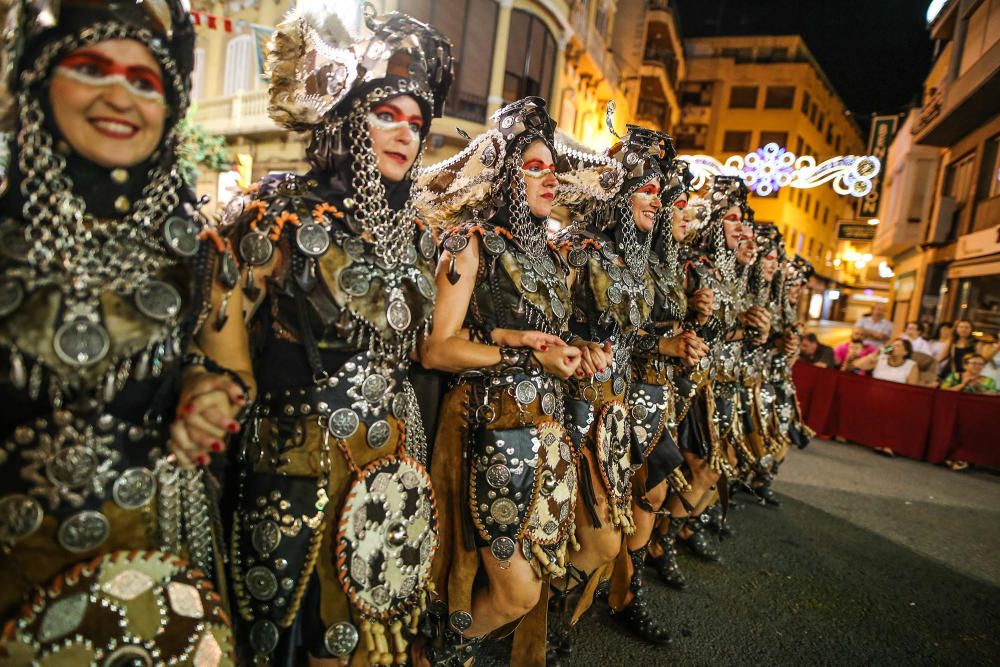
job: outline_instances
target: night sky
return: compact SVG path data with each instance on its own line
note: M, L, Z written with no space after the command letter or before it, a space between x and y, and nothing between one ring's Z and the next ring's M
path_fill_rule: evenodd
M869 114L903 112L911 105L919 102L923 81L930 68L933 45L926 28L925 15L929 0L678 0L682 34L687 37L726 35L801 35L842 98L861 126L867 130Z

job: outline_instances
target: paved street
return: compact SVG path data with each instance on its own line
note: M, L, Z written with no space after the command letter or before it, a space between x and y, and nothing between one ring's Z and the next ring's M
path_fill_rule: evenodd
M881 457L862 447L816 440L807 450L792 452L775 486L784 501L779 511L748 504L731 514L738 536L722 544L725 567L706 565L685 557L682 564L691 584L682 594L653 582L652 606L668 617L675 643L669 648L654 648L631 641L605 615L594 614L580 626L573 666L710 665L994 665L1000 661L1000 476L980 471L957 473L924 463Z

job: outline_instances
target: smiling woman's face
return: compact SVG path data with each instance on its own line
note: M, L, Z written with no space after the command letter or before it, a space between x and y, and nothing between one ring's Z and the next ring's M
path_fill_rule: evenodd
M49 89L49 96L55 122L61 134L78 155L105 168L125 168L134 166L149 158L162 140L167 112L161 68L150 51L140 42L132 40L106 40L74 50L61 60L54 69Z
M638 229L647 233L652 231L657 213L662 205L660 198L660 181L659 177L655 177L642 186L631 196L630 201L633 218Z
M770 250L761 260L761 270L763 278L768 282L772 280L778 268L778 254L777 250Z
M556 169L551 151L544 142L537 140L527 146L522 153L521 173L524 178L526 200L532 214L537 217L547 218L551 212L558 181L556 177Z
M421 145L421 132L425 122L419 105L411 95L402 95L382 101L374 106L368 116L368 125L372 143L372 149L376 156L379 170L385 179L394 182L403 180L415 161Z

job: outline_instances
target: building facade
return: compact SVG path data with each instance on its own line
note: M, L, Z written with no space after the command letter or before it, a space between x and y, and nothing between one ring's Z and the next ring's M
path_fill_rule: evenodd
M894 259L896 277L893 284L893 319L899 324L912 319L934 324L959 318L971 320L976 334L997 336L1000 326L1000 101L1000 0L953 0L932 3L928 15L928 29L936 44L936 59L925 81L922 106L914 111L890 150L890 161L897 149L910 169L903 180L893 183L890 197L883 197L883 211L893 224L880 227L875 243Z
M461 132L474 136L484 130L488 117L502 105L531 94L545 98L561 130L594 149L608 147L613 139L605 125L605 108L610 100L616 103L615 123L619 132L640 113L643 124L667 129L680 118L675 91L678 79L683 73L683 52L676 13L670 0L379 0L373 3L380 12L399 10L434 25L451 38L457 60L455 80L445 107L445 117L433 123L423 161L428 165L451 156L466 144ZM252 180L271 172L303 168L305 137L278 128L267 116L267 86L261 64L262 50L270 31L289 7L270 0L200 4L196 0L198 51L195 84L196 120L210 131L224 135L232 152L252 166ZM224 202L233 176L203 174L198 190ZM353 26L360 26L360 0L343 0L342 13ZM205 67L205 63L223 63L222 67Z
M865 154L865 142L845 106L800 36L723 36L686 39L686 75L680 86L681 119L674 133L680 153L709 155L723 163L731 155L745 155L771 143L799 155L813 155L818 162L840 155ZM879 277L874 257L865 241L838 239L841 223L855 223L855 198L840 196L828 185L810 189L783 188L765 198L754 194L752 203L758 221L775 223L782 232L789 252L811 260L821 278L813 283L813 294L822 298L809 302L811 316L848 318L869 307L872 300L885 300L889 284Z

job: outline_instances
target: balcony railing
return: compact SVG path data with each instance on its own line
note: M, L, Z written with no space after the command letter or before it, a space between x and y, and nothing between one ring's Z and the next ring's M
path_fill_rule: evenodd
M268 95L266 91L254 91L250 92L241 92L231 96L205 99L197 102L195 120L211 133L226 135L245 134L277 131L281 130L267 114Z
M650 44L645 48L643 58L645 62L656 64L664 67L668 76L669 82L673 87L677 82L677 78L678 60L676 55L672 50Z
M619 71L612 55L608 50L605 37L598 31L596 27L589 19L587 6L577 4L571 14L571 22L573 30L591 59L612 88L618 88Z
M944 99L944 86L939 86L931 89L921 109L919 117L913 127L912 134L918 134L939 116L942 110Z

